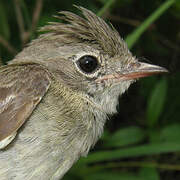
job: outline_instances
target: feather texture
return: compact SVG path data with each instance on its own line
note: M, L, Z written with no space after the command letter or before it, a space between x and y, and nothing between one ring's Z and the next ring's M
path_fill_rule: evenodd
M126 44L119 35L119 33L113 28L112 28L108 25L106 23L103 19L95 15L95 14L88 10L82 7L78 7L82 12L84 16L84 18L81 17L73 13L67 11L63 11L59 13L62 16L54 16L57 18L66 22L67 22L67 24L63 23L52 23L49 25L45 26L41 28L41 31L48 31L50 34L52 38L53 34L54 36L59 35L59 38L65 38L69 40L73 43L74 42L81 42L85 43L90 41L91 43L98 44L101 49L105 52L111 56L111 57L117 55L119 56L123 54L120 53L130 53L127 51L129 51ZM46 34L46 36L42 35L41 38L48 38L50 37Z
M8 137L8 141L12 140L12 134L15 134L16 132L23 124L25 122L48 89L50 84L50 79L45 69L36 64L23 64L19 65L13 65L0 68L0 75L1 79L0 84L0 144L1 146L1 141Z

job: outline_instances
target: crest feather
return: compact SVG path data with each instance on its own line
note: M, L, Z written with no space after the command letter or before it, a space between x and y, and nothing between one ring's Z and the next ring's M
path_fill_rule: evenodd
M41 28L41 31L47 31L54 34L55 35L59 35L64 39L62 40L67 39L67 43L69 39L70 40L76 42L90 42L98 44L102 49L104 51L110 55L112 56L117 55L121 55L122 52L127 54L128 50L128 49L126 44L115 29L111 27L101 18L96 15L92 12L82 7L76 6L79 10L80 9L84 17L81 17L73 13L66 11L62 11L58 13L62 15L60 16L54 16L57 18L66 22L66 23L59 22L51 23Z

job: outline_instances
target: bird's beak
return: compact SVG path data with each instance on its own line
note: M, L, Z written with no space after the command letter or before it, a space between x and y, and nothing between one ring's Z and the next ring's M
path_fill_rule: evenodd
M153 75L161 73L167 73L168 71L168 70L164 68L159 66L146 63L142 63L138 62L137 63L133 63L130 67L120 72L116 72L112 74L105 75L102 77L97 79L96 81L99 82L110 79L113 79L118 81L125 80L131 80L136 79Z

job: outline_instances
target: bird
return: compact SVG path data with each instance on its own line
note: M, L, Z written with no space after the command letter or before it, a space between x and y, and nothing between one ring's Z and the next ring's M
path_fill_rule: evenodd
M104 20L89 10L80 6L77 6L82 15L80 16L68 11L62 11L55 17L59 19L59 22L52 22L39 29L43 33L36 39L31 42L6 65L0 67L0 175L0 180L41 180L60 180L64 175L81 156L87 156L88 152L96 143L103 133L104 126L109 114L113 114L117 112L118 97L122 95L129 87L133 83L140 78L160 73L168 72L165 68L159 66L138 61L137 57L133 56L124 40L120 36L113 26L108 25Z

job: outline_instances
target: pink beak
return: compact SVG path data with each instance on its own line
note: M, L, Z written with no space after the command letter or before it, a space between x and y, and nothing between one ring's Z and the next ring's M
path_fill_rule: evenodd
M131 69L127 69L126 71L120 72L116 72L113 74L104 75L104 76L96 80L96 82L99 82L110 79L114 79L118 81L125 80L129 80L136 79L153 75L161 73L167 73L168 71L168 70L162 67L156 65L152 65L147 63L141 63L137 62L139 63L135 64L134 65Z

